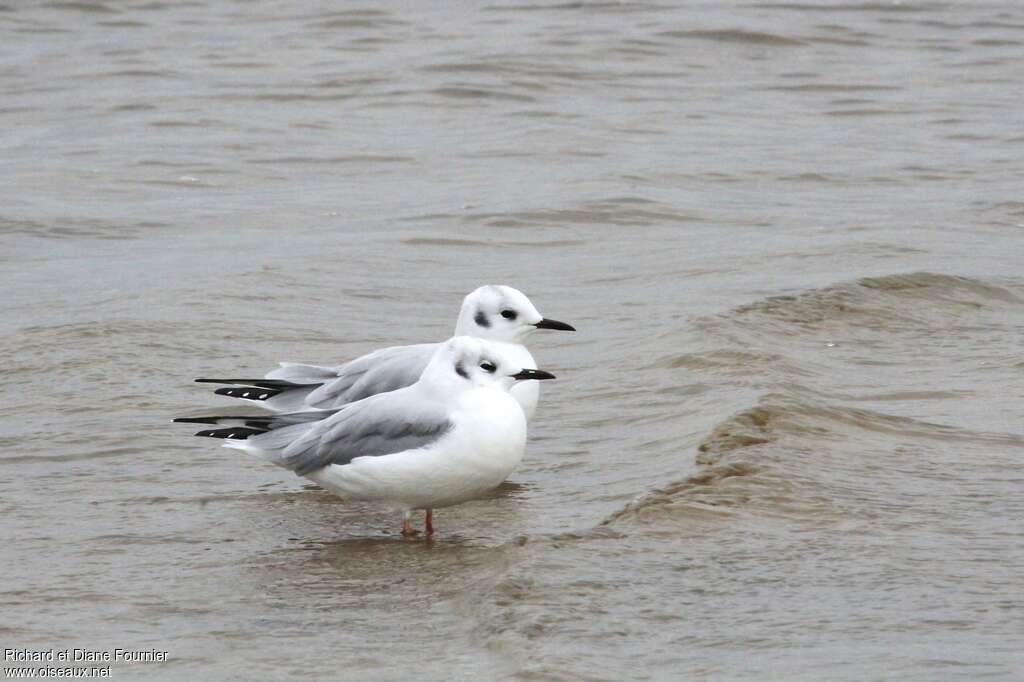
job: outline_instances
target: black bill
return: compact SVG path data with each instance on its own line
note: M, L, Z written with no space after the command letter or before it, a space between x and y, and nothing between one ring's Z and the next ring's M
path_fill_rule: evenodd
M544 318L533 326L539 329L546 329L568 331L577 331L574 327L566 323L560 321Z
M537 369L524 369L516 374L511 375L511 377L517 380L537 380L556 379L555 375L545 371Z

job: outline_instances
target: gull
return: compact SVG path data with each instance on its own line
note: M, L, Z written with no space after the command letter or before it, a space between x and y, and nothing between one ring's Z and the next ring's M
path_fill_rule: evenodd
M253 401L275 412L291 412L334 409L370 396L408 386L417 380L441 344L428 343L383 348L334 367L282 362L279 368L266 374L264 379L195 379L202 383L234 384L233 386L217 389L216 394ZM485 285L465 296L455 328L454 336L471 336L508 345L504 352L510 361L519 363L524 367L535 367L536 363L524 343L537 329L575 331L574 327L566 323L543 317L525 294L514 288L502 285ZM513 387L512 394L520 404L528 420L533 416L539 396L539 383L527 380Z
M523 365L508 345L460 335L438 345L419 379L408 386L350 403L325 416L324 411L244 417L210 417L180 418L175 421L218 425L222 428L202 430L194 435L226 439L225 446L246 451L307 478L344 499L382 504L403 511L402 536L413 535L411 511L425 509L425 530L428 535L434 531L432 510L477 498L505 480L523 457L527 431L525 413L509 392L523 381L553 379L553 374Z

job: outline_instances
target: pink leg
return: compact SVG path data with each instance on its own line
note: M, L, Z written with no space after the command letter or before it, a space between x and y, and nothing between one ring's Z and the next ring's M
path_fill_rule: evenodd
M411 511L406 511L404 514L401 533L405 537L410 537L416 535L417 531L412 526L411 515Z
M432 509L427 509L425 512L425 530L427 535L433 535L434 531L432 520Z

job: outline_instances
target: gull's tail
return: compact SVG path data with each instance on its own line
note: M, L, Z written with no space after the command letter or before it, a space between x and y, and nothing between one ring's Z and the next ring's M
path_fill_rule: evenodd
M339 410L325 410L282 414L251 416L220 416L175 418L173 422L204 424L218 426L218 428L200 430L193 435L197 436L225 439L224 446L249 451L282 466L281 454L286 446L303 434L317 422L334 414ZM253 442L246 442L253 438Z
M215 425L221 427L216 429L206 429L196 432L195 436L243 440L251 436L298 424L305 424L322 420L334 414L338 410L323 410L321 411L310 411L286 414L274 414L251 416L220 416L175 418L173 422Z
M213 383L230 385L214 390L216 394L249 401L276 412L294 412L310 408L305 403L305 398L314 390L323 384L337 378L336 372L333 368L295 363L281 363L281 367L269 373L262 379L213 379L205 378L195 379L200 383Z

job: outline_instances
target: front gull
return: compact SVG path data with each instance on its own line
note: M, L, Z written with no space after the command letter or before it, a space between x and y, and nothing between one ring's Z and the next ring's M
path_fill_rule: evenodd
M198 382L232 384L236 385L215 390L217 394L258 402L262 406L277 412L334 409L370 396L411 385L418 379L441 343L428 343L384 348L335 367L329 367L295 363L281 363L281 367L266 374L265 379L197 379ZM522 291L504 285L486 285L465 296L455 328L455 336L470 336L508 344L508 359L525 367L535 367L536 363L523 342L538 329L576 331L571 325L543 317ZM538 400L539 386L536 381L525 381L513 387L512 394L520 403L528 420L532 418Z
M403 510L402 535L412 535L411 511L424 508L426 534L433 534L432 509L472 500L499 485L522 459L526 438L526 418L520 405L509 393L518 382L555 378L550 373L522 365L507 345L464 336L439 344L419 379L409 386L356 401L328 413L318 411L257 417L211 417L181 418L174 421L221 425L221 428L200 431L195 435L227 439L224 446L244 450L310 479L344 499L380 503Z

